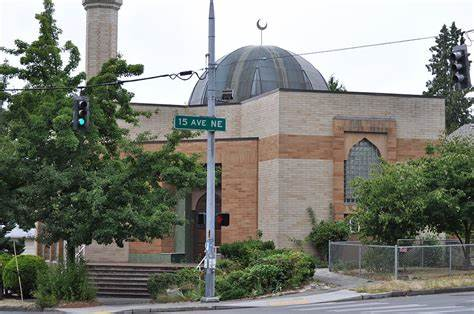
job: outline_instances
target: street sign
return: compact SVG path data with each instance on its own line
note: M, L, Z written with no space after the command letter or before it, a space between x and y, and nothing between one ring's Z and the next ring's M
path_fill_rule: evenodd
M174 128L179 129L197 130L218 131L226 131L226 120L223 118L218 118L203 116L192 116L176 115L174 121Z

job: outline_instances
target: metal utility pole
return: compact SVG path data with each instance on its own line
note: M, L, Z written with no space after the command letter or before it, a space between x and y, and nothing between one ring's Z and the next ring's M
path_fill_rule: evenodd
M208 131L207 138L207 183L206 206L206 242L205 251L206 255L205 262L205 267L206 271L205 278L205 296L200 300L203 302L218 302L219 300L215 295L215 277L216 263L215 240L215 131ZM210 0L209 14L208 45L208 117L215 117L215 74L216 70L215 57L215 21L213 0Z

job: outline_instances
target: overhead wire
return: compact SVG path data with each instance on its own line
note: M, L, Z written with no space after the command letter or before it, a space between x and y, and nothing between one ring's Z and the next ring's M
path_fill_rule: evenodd
M89 88L116 85L121 85L127 83L149 80L160 78L169 78L173 80L178 79L186 81L195 76L200 80L204 80L207 75L207 71L200 75L195 71L188 70L177 73L165 74L126 80L118 80L111 82L100 83L91 85L73 86L51 86L24 88L13 88L1 89L0 92L36 91L55 90L85 89ZM330 49L313 51L300 53L292 53L285 55L281 55L269 57L264 57L251 59L239 60L224 65L219 63L218 67L225 66L230 66L241 62L258 61L263 61L286 58L297 56L303 56L352 50L357 49L383 46L424 40L436 38L437 34L433 36L419 37L415 38L377 43L352 46ZM468 33L474 32L474 29L470 29L462 33L470 40ZM198 71L207 70L207 68L202 68Z
M432 39L437 37L437 35L432 35L434 36L429 36L413 38L401 40L392 41L370 44L351 46L331 49L321 50L299 53L290 53L288 54L269 57L263 57L251 59L239 60L225 64L220 64L217 66L229 66L243 62L256 61L264 61L277 59L290 58L296 56L304 56L311 55L328 53L344 51L365 48L374 47L404 43L423 40ZM468 33L474 32L474 29L470 29L463 32L470 40Z
M7 92L30 91L37 91L60 90L74 90L78 89L81 90L90 88L117 85L121 85L127 83L149 80L160 78L169 78L173 80L178 79L185 81L190 79L195 75L199 80L203 80L207 77L207 73L200 75L196 71L189 70L177 73L156 75L154 76L145 77L133 79L119 80L108 82L93 84L89 85L71 86L48 86L36 87L16 88L12 88L0 89L0 92Z

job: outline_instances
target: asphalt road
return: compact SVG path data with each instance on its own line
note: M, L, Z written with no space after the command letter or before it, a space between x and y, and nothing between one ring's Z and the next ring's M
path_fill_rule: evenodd
M393 313L397 314L408 313L412 314L417 313L429 314L440 313L474 313L474 292L467 292L463 293L430 295L382 299L376 300L354 301L298 305L275 307L224 310L220 311L200 311L192 312L193 314L202 313L227 314L247 314L286 313L302 314L311 313L329 313L333 314L342 313Z

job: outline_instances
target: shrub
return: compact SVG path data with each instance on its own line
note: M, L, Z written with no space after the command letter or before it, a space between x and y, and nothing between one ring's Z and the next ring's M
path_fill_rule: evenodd
M1 276L3 272L3 270L5 266L12 257L11 255L6 253L1 253L0 251L0 288L2 285L2 280Z
M264 253L276 249L273 241L247 240L248 241L237 242L226 244L220 245L220 251L224 257L239 262L242 266L246 267L252 262L259 258Z
M201 277L201 273L198 269L192 268L184 268L176 272L176 281L179 288L187 300L199 300L204 293L204 283Z
M348 224L344 221L322 221L314 224L310 233L307 239L313 246L317 251L322 260L328 260L328 245L329 241L343 241L347 240L350 234L350 229Z
M93 300L96 295L96 290L92 285L89 280L87 272L86 263L82 260L77 263L71 263L65 264L62 262L57 265L52 266L45 272L38 275L38 284L34 295L37 299L37 304L41 307L50 307L55 305L61 301L73 302L76 301L86 301Z
M218 278L216 285L216 289L222 300L225 300L259 295L272 292L276 292L289 287L298 287L313 276L315 267L314 259L309 255L300 251L284 250L271 250L272 253L266 252L267 254L254 261L251 265L242 270L234 270Z
M260 295L266 293L280 291L282 288L283 282L281 281L283 270L280 268L274 265L257 264L247 269L243 280L251 284L252 290L255 295Z
M280 269L281 278L278 279L283 288L290 287L298 287L306 281L312 278L314 274L315 264L314 258L305 253L298 251L289 251L268 256L257 261L256 264L274 265Z
M152 275L148 280L147 284L149 293L155 300L164 301L173 299L165 296L167 289L174 288L178 288L184 295L184 300L198 300L203 295L203 291L204 286L200 271L194 268L184 268L174 273L163 273Z
M156 299L158 295L165 293L167 289L173 286L176 287L177 285L177 277L175 273L161 273L150 276L147 283L148 290L151 296Z
M36 286L38 272L47 272L47 265L43 259L39 257L30 255L21 255L16 258L18 261L18 267L24 296L31 296ZM15 293L19 293L20 292L15 258L12 258L5 266L3 270L3 283L5 288Z
M225 274L242 268L242 266L236 261L230 259L224 258L226 259L222 259L218 260L216 265L217 269L221 271Z
M251 289L248 282L244 281L249 278L245 272L241 270L237 270L230 273L223 277L218 277L216 283L216 290L221 300L239 299L244 297L250 295Z

